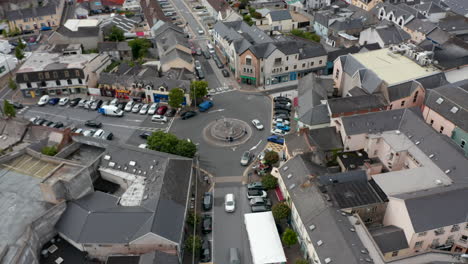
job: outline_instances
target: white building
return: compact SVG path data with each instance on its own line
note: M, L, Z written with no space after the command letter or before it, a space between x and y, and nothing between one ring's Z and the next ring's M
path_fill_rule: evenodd
M18 61L14 56L10 55L4 55L0 56L0 78L7 74L14 69L17 65Z

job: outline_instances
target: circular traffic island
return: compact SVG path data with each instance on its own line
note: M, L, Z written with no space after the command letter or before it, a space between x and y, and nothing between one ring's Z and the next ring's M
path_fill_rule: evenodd
M250 137L252 133L252 130L248 123L238 119L228 118L221 118L210 123L205 127L203 132L205 140L210 144L222 147L227 147L239 145L245 143Z

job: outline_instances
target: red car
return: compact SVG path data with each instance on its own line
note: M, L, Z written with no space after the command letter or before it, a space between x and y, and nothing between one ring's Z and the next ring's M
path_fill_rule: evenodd
M167 106L161 106L157 109L156 114L160 115L164 115L166 112L168 108Z

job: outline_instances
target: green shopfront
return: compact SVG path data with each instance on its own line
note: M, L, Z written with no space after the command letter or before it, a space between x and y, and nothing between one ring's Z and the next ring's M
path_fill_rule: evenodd
M245 76L241 75L240 78L241 76L241 83L251 85L257 85L257 82L255 77Z

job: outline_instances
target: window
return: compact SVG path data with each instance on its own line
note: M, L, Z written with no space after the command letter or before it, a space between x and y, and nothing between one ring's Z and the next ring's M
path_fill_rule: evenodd
M286 56L286 60L288 61L289 60L289 56Z
M337 69L336 70L335 78L338 78L340 73L340 71L341 70Z
M28 88L32 88L32 86L30 82L27 82L27 86Z
M64 71L64 75L65 77L69 77L69 72L68 71Z
M287 65L285 68L285 71L288 71L289 67Z
M44 79L44 74L42 73L38 73L38 77L40 80Z
M72 84L72 80L71 79L67 79L67 82L70 86Z
M453 225L450 232L455 232L459 230L460 229L459 225L455 224L456 225Z
M398 251L393 251L392 253L392 257L394 257L398 256Z
M79 70L75 70L75 75L76 77L80 77L80 71Z
M45 72L44 75L46 79L50 79L50 73L49 72Z
M434 120L432 118L430 121L430 122L431 127L434 123Z
M293 69L297 69L297 65L295 65L294 64Z
M30 80L28 79L28 75L27 74L23 74L23 79L26 81Z
M466 243L468 240L468 236L464 235L463 234L460 238L460 240L462 243Z
M5 66L1 66L0 69L0 73L2 73L6 71L6 70Z
M428 233L426 232L420 232L419 234L418 232L418 237L422 237L426 235Z
M444 234L445 232L444 228L440 228L434 231L434 232L436 236L438 236Z
M252 61L252 59L247 57L246 58L246 65L251 65Z
M457 114L458 109L459 111L458 107L454 106L453 106L450 111L455 114L456 112Z
M405 105L405 101L402 101L401 103L401 107L403 107Z
M319 64L322 64L322 60L319 60Z
M417 249L421 248L423 245L424 241L417 241L415 244L414 248Z
M304 62L302 65L302 68L305 68L306 66L306 64Z
M58 86L62 85L61 84L60 80L56 80L56 85Z
M417 99L419 91L416 91L413 98L413 103L415 103Z
M392 103L389 108L389 110L392 110L393 106Z
M81 78L79 78L78 81L79 84L83 84L83 82Z
M466 145L466 141L465 140L461 140L461 142L460 147L464 149L465 145Z
M434 248L439 246L439 238L437 238L433 240L431 246L432 247Z
M444 100L443 98L439 97L436 101L437 104L441 104Z
M444 128L445 127L441 126L439 132L439 133L443 133Z
M57 72L53 72L53 78L57 79L58 77L58 73Z
M261 67L261 71L263 74L263 67Z
M310 64L310 66L314 66L314 62L313 60Z
M274 64L277 64L275 65L281 64L282 61L281 58L275 58Z

